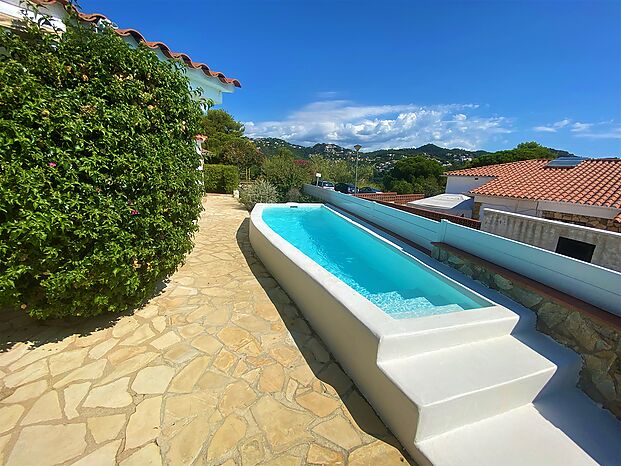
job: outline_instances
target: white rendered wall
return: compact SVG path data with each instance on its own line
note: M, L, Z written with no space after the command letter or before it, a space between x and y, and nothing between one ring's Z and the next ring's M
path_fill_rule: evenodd
M448 222L442 221L446 227L445 236L440 241L450 245L546 285L599 307L621 317L621 273L592 264L581 261L530 245Z
M447 176L447 182L445 192L449 194L467 194L472 190L486 183L495 178L491 177L487 177L459 176Z
M538 209L538 202L526 199L507 198L487 196L475 196L475 202L481 203L479 214L479 220L483 221L485 213L485 209L493 209L508 212L518 213L524 215L537 216L541 216L541 213Z
M563 202L525 199L521 199L506 197L482 195L475 195L474 201L481 204L480 220L484 219L484 213L483 209L491 209L531 216L536 217L541 217L544 211L549 211L588 216L606 219L612 219L621 213L621 209L602 206L589 205Z
M555 252L560 236L588 243L595 246L591 263L621 272L621 233L614 232L556 221L494 210L486 210L481 227L483 231Z

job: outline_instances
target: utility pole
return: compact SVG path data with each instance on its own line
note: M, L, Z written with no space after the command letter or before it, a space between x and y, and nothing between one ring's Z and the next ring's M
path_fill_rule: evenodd
M357 188L358 180L358 170L359 152L362 147L362 146L358 144L353 147L356 151L356 156L355 175L354 194L357 194L358 190Z

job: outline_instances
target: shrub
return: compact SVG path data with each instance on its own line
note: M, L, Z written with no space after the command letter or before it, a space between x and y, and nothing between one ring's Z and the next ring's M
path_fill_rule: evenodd
M205 192L220 193L226 193L230 194L235 190L239 188L239 172L237 166L232 165L205 164L203 169L204 173L204 188Z
M323 201L313 196L303 193L301 193L297 201L295 202L302 203L322 203Z
M279 201L279 195L277 189L267 181L262 179L259 179L254 183L244 188L240 193L240 202L250 211L258 203L275 203Z
M286 196L286 202L298 202L301 196L301 191L297 188L290 188L287 193Z
M291 188L287 193L286 197L285 202L306 203L321 203L322 201L295 188Z
M144 46L133 49L108 28L96 33L85 26L69 25L64 35L48 34L32 24L20 34L0 30L0 43L4 49L0 57L0 258L0 305L22 308L37 318L92 315L123 310L139 304L152 293L158 281L174 271L191 247L201 204L199 161L192 138L198 131L202 112L198 103L194 101L178 64L159 61L153 52Z
M275 186L279 194L279 200L287 201L287 193L292 189L300 189L304 183L310 181L310 175L306 169L296 164L291 154L284 152L265 160L263 164L262 169L265 179Z

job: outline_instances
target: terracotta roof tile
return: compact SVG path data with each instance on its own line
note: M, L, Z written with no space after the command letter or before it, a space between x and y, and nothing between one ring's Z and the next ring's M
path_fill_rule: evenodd
M226 77L223 73L211 70L206 64L199 62L194 62L188 55L171 51L169 47L162 42L155 42L147 41L136 29L123 29L115 28L114 31L119 35L123 37L132 36L137 42L142 43L153 49L158 48L168 58L182 60L186 66L195 69L201 69L205 75L218 79L223 83L232 85L236 87L241 88L240 80ZM78 11L78 17L85 22L92 23L103 20L112 22L104 15L98 13L86 14ZM61 4L66 8L75 8L66 0L31 0L35 3L41 5L49 5L57 3Z
M571 168L559 168L547 167L549 160L530 160L452 171L444 174L448 176L470 176L495 178L469 192L473 194L574 203L617 208L621 208L621 159L588 159Z

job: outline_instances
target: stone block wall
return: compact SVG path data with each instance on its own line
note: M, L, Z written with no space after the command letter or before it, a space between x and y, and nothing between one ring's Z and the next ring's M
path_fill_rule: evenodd
M454 268L488 287L496 290L535 312L537 316L537 329L550 336L558 342L572 349L581 355L583 362L578 385L586 394L612 412L617 418L621 419L621 318L533 281L515 273L460 250L442 243L435 243L432 252L432 257Z
M480 219L481 202L474 202L472 213L472 218L478 220Z
M614 232L621 233L621 223L616 221L613 219L608 219L597 217L564 213L549 211L543 211L542 216L547 219L573 223L590 227Z

